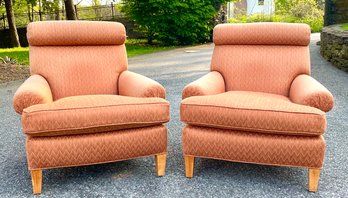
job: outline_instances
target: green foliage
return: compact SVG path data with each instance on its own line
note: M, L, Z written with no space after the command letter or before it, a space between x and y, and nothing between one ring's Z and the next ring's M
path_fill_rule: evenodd
M178 0L124 0L124 4L121 8L121 10L126 16L135 21L138 31L144 33L150 44L156 39L165 45L184 45L196 43L201 43L206 41L210 38L210 34L213 24L213 18L217 12L215 7L226 0L184 0L186 1Z
M323 17L323 10L322 6L318 6L317 1L319 0L276 0L275 2L275 6L276 14L281 15L290 15L299 18L316 18Z
M299 23L304 23L308 24L311 28L312 33L313 32L320 32L323 26L323 19L322 17L318 18L309 18L311 17L305 18L301 18L289 15L272 15L254 14L256 15L246 16L242 16L237 18L233 18L229 19L228 23L241 23L262 22L278 22Z
M319 32L322 28L324 23L323 18L323 14L324 14L323 10L318 7L317 2L320 0L276 0L275 5L276 15L270 15L256 14L249 16L238 16L229 20L230 23L238 23L261 22L277 22L300 23L304 23L308 24L311 28L311 32Z

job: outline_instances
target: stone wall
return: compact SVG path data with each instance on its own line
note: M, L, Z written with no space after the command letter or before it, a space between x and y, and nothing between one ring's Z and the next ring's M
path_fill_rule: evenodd
M325 13L325 26L330 25L342 23L348 23L348 0L326 0Z
M345 31L341 29L340 25L331 25L333 26L328 26L323 28L321 34L321 47L320 51L323 57L334 64L334 65L343 70L348 72L348 31Z

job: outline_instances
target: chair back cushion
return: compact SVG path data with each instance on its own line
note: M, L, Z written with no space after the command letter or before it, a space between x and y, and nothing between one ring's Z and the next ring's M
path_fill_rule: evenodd
M308 25L302 24L274 23L252 23L250 24L229 24L217 25L214 29L214 40L215 46L212 59L211 70L220 72L224 76L227 91L235 90L264 92L288 96L291 83L298 74L310 74L309 44L310 40L310 29Z
M56 100L64 97L80 95L101 94L117 94L117 83L119 74L123 71L127 69L127 57L126 50L124 45L126 37L125 27L121 23L113 22L72 21L46 21L44 22L35 22L28 25L27 32L27 36L29 44L30 60L30 68L31 74L38 74L44 77L48 82L52 91L53 99Z

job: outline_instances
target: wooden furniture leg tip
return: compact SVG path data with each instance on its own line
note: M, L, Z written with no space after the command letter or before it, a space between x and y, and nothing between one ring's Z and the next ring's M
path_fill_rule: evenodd
M185 175L187 178L191 178L193 177L194 165L194 157L192 156L184 156L185 166Z
M31 172L32 185L33 189L33 194L41 194L42 188L42 170L33 170L29 171Z
M309 191L312 192L317 192L318 188L319 181L320 175L320 169L309 168L308 171L308 175Z
M163 176L165 175L166 163L166 156L168 155L164 154L157 154L159 155L155 155L155 159L156 169L157 176Z

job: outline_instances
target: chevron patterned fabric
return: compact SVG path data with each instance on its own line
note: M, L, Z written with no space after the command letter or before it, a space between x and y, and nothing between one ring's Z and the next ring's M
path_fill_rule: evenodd
M327 123L325 113L333 107L333 96L325 87L310 77L310 57L309 53L310 31L309 25L301 24L273 23L252 23L250 24L229 24L217 25L214 29L214 49L211 62L211 72L186 86L182 94L183 98L180 109L181 120L187 124L183 131L183 141L184 155L250 163L287 166L298 166L312 168L322 168L325 151L325 142L322 135L325 131ZM214 72L215 78L210 74ZM220 88L224 85L224 91Z
M222 160L270 165L321 168L323 164L325 151L325 142L323 136L296 136L254 133L246 131L242 131L228 130L204 127L189 126L188 125L183 130L183 147L184 155L189 155L197 157L218 159Z
M27 137L26 148L27 152L28 166L29 170L54 168L76 166L87 165L112 162L153 155L157 154L166 153L167 149L167 131L166 127L162 125L157 126L124 130L90 134L47 137Z
M165 90L162 85L146 77L127 71L128 64L126 51L124 43L126 38L125 26L116 22L71 21L50 21L48 22L36 22L28 25L28 38L30 45L30 65L31 77L21 85L15 94L13 104L16 111L22 115L22 128L27 137L26 145L28 164L30 170L86 165L111 162L152 155L167 153L167 129L163 124L169 121L170 117L169 103L165 99ZM119 87L123 95L119 95Z

